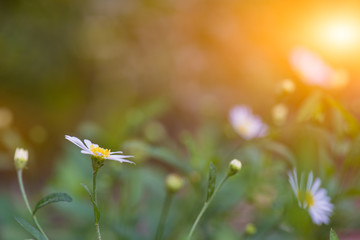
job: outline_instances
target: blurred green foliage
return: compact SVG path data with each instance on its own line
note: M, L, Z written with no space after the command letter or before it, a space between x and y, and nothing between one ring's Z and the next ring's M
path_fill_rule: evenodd
M284 62L289 41L269 31L264 19L254 22L274 2L258 1L207 2L203 1L73 1L59 0L13 1L7 0L0 3L0 159L0 239L22 239L30 237L16 223L14 216L27 216L17 185L12 159L14 147L21 146L30 149L29 167L24 172L25 185L33 205L48 192L67 192L73 199L72 204L60 203L39 211L38 218L51 239L95 239L92 211L88 196L81 183L91 186L91 159L81 154L77 148L64 139L65 134L91 139L102 146L134 156L135 166L108 161L100 171L98 179L98 198L103 239L150 239L154 236L165 195L164 179L170 173L176 172L187 180L185 186L175 197L165 226L164 239L185 239L206 197L209 162L213 162L220 177L226 173L228 162L235 158L242 161L243 167L239 174L230 179L218 193L198 226L194 239L218 240L247 239L308 239L328 239L330 226L340 235L360 229L360 217L357 213L360 190L359 181L360 158L359 145L358 101L353 100L355 83L343 91L327 90L309 87L296 80L296 92L286 96L276 95L278 81L293 74ZM322 180L322 186L327 190L335 209L329 226L315 226L306 210L299 208L288 182L287 172L295 166L301 171L311 171ZM228 108L237 103L249 104L269 124L270 132L266 138L244 141L236 134L228 121ZM271 108L278 103L285 103L290 112L284 124L280 126L272 123ZM264 33L270 45L264 45L259 39ZM273 22L281 22L281 16ZM249 224L255 227L250 232Z

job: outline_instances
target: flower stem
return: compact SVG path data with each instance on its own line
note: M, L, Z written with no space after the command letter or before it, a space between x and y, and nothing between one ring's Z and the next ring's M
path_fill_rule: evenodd
M97 174L98 171L94 171L93 174L93 198L95 203L97 203L97 188L96 184L97 186L96 182Z
M101 237L99 223L97 223L99 222L95 223L95 225L97 233L98 240L99 240L103 239Z
M48 240L48 238L47 236L40 225L36 217L33 213L30 206L29 201L28 201L24 186L22 176L22 169L18 170L17 171L18 180L22 195L23 198L26 206L29 212L33 219L33 220L37 227L46 239Z
M194 231L198 224L202 216L210 204L212 200L218 191L229 177L228 173L222 180L219 185L218 185L210 198L209 198L207 202L206 200L201 210L192 226L192 227L187 238L187 240L190 240L192 236Z
M164 229L165 224L168 214L172 198L173 194L167 191L161 214L158 225L155 237L155 240L161 240Z
M98 169L97 169L93 171L93 199L96 206L93 206L95 220L95 224L98 240L102 240L100 231L99 220L95 209L97 206L97 194L96 181Z

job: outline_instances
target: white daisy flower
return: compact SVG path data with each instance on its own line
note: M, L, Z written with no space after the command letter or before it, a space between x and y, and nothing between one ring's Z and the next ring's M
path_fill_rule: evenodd
M91 155L99 158L104 160L106 160L104 159L117 161L122 163L123 162L133 163L134 165L134 162L125 159L125 158L134 157L132 156L119 155L123 152L119 151L113 152L112 153L110 149L105 149L98 146L100 145L94 144L89 140L85 138L84 143L79 139L76 137L65 135L65 138L76 145L82 149L80 153Z
M15 154L14 157L15 165L17 169L21 169L25 168L26 165L28 161L28 150L21 148L16 148Z
M28 150L26 150L22 148L16 148L15 155L14 154L14 159L18 159L19 161L26 162L28 161Z
M244 106L236 106L231 109L230 114L230 121L233 127L238 134L247 140L259 137L262 137L266 135L268 127L262 121L258 116L252 114L251 110L248 107Z
M330 215L332 214L334 207L331 203L329 198L325 189L320 188L321 180L317 177L313 183L313 173L311 172L309 173L305 190L302 186L302 178L299 186L298 182L296 170L295 168L293 171L288 173L289 177L289 181L294 192L296 196L300 207L307 209L314 223L318 225L324 224L328 224L330 220Z
M296 47L292 52L290 58L290 63L293 70L300 76L302 81L307 84L320 86L326 88L336 88L343 87L347 84L348 80L348 75L346 71L342 69L335 69L328 65L320 56L313 52L305 48L301 47Z

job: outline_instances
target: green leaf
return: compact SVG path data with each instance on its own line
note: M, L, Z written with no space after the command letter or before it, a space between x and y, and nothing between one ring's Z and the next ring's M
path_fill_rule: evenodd
M62 193L58 192L59 193L52 193L42 198L37 204L33 212L33 215L35 215L38 209L39 209L49 204L61 201L70 202L72 202L72 198L67 194L66 193Z
M304 122L314 118L322 112L322 98L323 96L321 92L315 92L311 95L303 102L297 115L297 121L300 122Z
M325 99L329 105L341 113L344 119L348 126L347 127L349 132L352 136L356 136L359 132L360 131L360 127L359 123L355 117L349 112L339 103L331 97L329 96L328 95Z
M293 166L295 165L296 161L294 156L290 150L284 145L280 143L273 141L268 141L263 143L263 147L267 150L274 153L279 155L286 160Z
M100 218L100 212L99 212L97 204L96 204L90 191L86 185L85 184L81 184L85 189L88 193L94 210L94 213L96 221L98 221Z
M85 189L88 193L91 199L92 202L93 200L93 199L92 195L90 191L86 185L81 183L81 184Z
M209 172L209 179L207 191L207 195L206 202L209 201L209 200L213 194L215 189L216 179L216 172L214 164L211 162L210 161Z
M331 228L330 233L330 240L339 240L339 239L335 231Z
M45 236L43 236L43 235L40 231L25 220L23 218L15 216L15 220L28 232L34 237L38 240L46 240Z

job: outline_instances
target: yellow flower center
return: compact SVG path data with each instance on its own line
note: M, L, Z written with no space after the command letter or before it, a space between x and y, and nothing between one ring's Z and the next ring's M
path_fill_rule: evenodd
M237 128L240 134L246 136L249 134L249 128L251 124L251 122L247 120L245 121L240 125L237 127L239 128Z
M305 201L309 207L312 207L314 205L315 201L313 196L311 192L307 191L306 190L305 197Z
M106 149L99 147L94 147L92 144L90 147L90 151L96 156L98 156L102 158L108 158L110 155L111 150L110 149Z
M298 198L301 203L306 203L307 207L312 207L315 203L314 197L312 193L310 191L306 191L304 192L300 190L298 190L297 195Z

